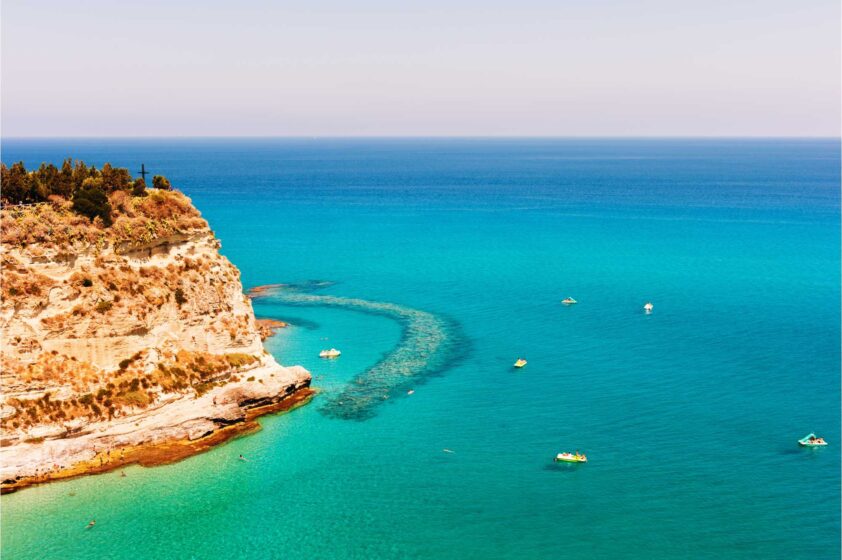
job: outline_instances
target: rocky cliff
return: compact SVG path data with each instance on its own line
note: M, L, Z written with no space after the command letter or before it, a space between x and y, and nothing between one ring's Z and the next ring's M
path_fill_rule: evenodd
M174 191L151 191L147 196L134 198L121 191L110 195L116 218L110 227L72 214L69 202L58 199L37 206L4 208L2 212L2 301L0 305L0 343L2 347L2 446L0 450L0 479L6 489L75 472L81 464L109 462L113 452L170 442L203 440L221 429L250 421L253 411L275 409L299 390L309 387L310 374L301 367L282 367L264 350L249 299L244 296L238 270L218 250L221 244L186 196Z

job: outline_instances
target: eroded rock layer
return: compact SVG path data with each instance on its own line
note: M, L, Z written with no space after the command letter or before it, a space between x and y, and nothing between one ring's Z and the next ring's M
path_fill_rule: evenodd
M112 202L118 216L110 227L78 219L62 201L26 208L10 208L2 210L2 301L0 305L0 343L2 347L2 446L0 450L0 478L7 489L30 477L39 477L89 461L105 450L180 440L195 441L247 419L248 412L277 405L310 383L310 374L301 367L282 367L264 349L249 299L244 296L237 268L218 252L220 244L198 212L181 192L152 192L148 197L130 198L119 192Z

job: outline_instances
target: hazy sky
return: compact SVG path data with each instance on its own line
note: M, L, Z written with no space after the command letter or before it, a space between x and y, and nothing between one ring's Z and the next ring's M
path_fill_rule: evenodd
M658 0L498 1L300 0L294 3L245 0L160 1L2 0L2 136L102 136L279 135L306 136L398 135L547 136L681 135L812 136L840 135L840 0Z

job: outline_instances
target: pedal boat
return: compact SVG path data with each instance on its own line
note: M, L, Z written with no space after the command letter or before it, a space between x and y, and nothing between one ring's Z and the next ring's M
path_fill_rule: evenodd
M811 447L826 446L827 442L822 438L818 437L813 433L811 433L806 436L797 442L802 446Z
M586 455L577 453L562 452L564 453L558 453L555 459L556 462L583 463L587 463L587 459Z
M517 368L521 368L525 366L528 362L524 359L520 359L520 358L514 363L513 367Z

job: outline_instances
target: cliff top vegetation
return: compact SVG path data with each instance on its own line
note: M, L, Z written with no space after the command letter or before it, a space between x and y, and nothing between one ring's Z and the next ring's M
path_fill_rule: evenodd
M0 164L0 199L3 205L0 220L2 227L2 244L22 247L34 244L63 247L81 244L125 243L136 246L163 237L207 228L207 224L186 196L173 189L168 179L157 175L153 177L153 188L148 190L143 179L133 179L127 169L114 167L106 163L101 169L68 159L58 168L51 164L42 164L36 171L27 171L21 161L9 167Z

